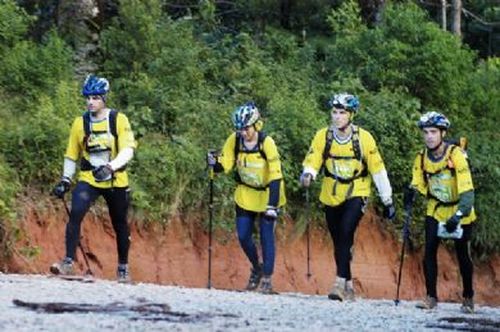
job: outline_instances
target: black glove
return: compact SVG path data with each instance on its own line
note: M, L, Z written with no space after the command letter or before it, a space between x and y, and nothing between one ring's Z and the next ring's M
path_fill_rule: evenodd
M396 213L395 207L392 203L386 206L385 205L384 212L384 217L392 221L395 219Z
M209 151L207 154L206 162L209 167L213 167L217 164L218 158L218 152L215 150L209 150Z
M416 193L416 189L410 185L409 185L405 187L403 197L403 203L404 209L405 211L409 211L412 207L415 200Z
M52 194L61 199L64 197L65 193L69 191L70 189L71 183L70 179L66 177L62 177L61 181L53 188L52 193Z
M103 165L96 168L92 171L92 173L96 182L101 182L108 181L110 180L113 173L113 172L112 168L108 165Z
M460 218L459 216L455 214L446 222L445 227L447 232L449 233L453 233L456 229L458 225L460 222Z

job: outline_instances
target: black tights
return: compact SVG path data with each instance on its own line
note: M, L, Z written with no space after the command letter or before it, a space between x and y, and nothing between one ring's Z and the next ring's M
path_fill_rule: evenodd
M328 228L333 241L334 253L335 261L337 269L337 276L351 280L352 276L351 275L350 263L352 258L352 254L351 250L353 245L355 232L364 211L364 207L366 203L364 199L360 197L354 197L335 207L325 206L325 212Z
M438 272L437 259L437 253L440 242L440 239L437 235L438 221L433 218L428 216L425 223L425 238L424 271L426 282L427 295L432 297L437 298L437 276ZM458 261L463 284L463 298L472 298L474 294L473 287L473 266L471 258L469 245L473 228L473 224L462 225L463 231L463 235L461 239L455 239L454 241L455 249Z
M129 188L121 188L103 189L94 187L85 182L78 182L72 194L72 205L70 219L66 228L66 256L74 259L80 236L80 229L81 223L91 204L97 199L99 195L103 196L107 204L112 223L116 236L116 241L118 253L118 264L127 264L128 260L128 254L130 242L129 237L129 230L127 220L127 213L129 202Z

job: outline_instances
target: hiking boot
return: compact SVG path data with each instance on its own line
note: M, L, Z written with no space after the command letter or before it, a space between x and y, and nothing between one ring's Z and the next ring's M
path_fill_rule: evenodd
M258 269L252 268L251 271L248 283L246 287L246 290L251 291L256 290L259 286L262 276L262 269L259 267Z
M345 284L345 300L348 301L354 301L355 299L355 294L352 280L348 280Z
M273 294L274 292L272 286L271 280L271 276L264 276L261 281L259 291L264 294Z
M51 266L50 267L50 272L55 275L74 275L73 262L72 258L66 257L59 263L55 263Z
M346 289L346 280L345 278L337 277L332 289L328 296L329 299L334 300L343 301L346 297L345 291Z
M416 305L417 308L422 309L429 310L433 309L437 307L437 300L435 297L427 296L426 297L422 302L421 302Z
M131 279L129 273L128 264L119 264L117 271L117 281L120 283L130 283L131 281Z
M472 298L464 298L462 305L460 309L463 313L467 313L470 314L474 313L474 303Z

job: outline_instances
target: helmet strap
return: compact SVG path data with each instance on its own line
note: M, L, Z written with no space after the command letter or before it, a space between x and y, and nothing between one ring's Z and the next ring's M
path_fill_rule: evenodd
M444 141L444 136L445 136L444 132L446 132L442 129L440 129L441 134L440 137L441 135L441 140L439 144L435 147L431 149L428 150L431 151L433 153L439 150L439 148L443 145Z

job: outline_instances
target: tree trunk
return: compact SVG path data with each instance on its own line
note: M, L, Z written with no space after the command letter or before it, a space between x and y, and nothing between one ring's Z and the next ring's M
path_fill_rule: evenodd
M57 13L57 23L58 29L66 42L74 48L75 52L75 74L79 79L97 70L96 64L92 62L91 55L97 50L98 36L99 28L95 20L99 13L99 8L96 0L82 0L78 1L70 0L60 0L58 4Z
M452 32L454 34L461 38L462 34L461 33L461 20L462 4L462 0L452 0L453 13Z
M446 31L447 29L447 8L446 10L447 5L446 0L441 0L441 9L442 29Z
M294 0L281 0L280 5L280 25L284 28L289 30L291 26L290 21L291 16L291 12L293 5Z
M382 15L384 8L385 4L385 0L357 0L361 10L361 14L365 22L370 26L375 26L380 23L382 19Z

